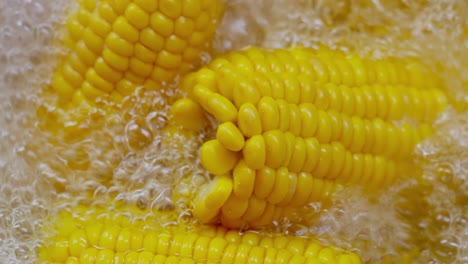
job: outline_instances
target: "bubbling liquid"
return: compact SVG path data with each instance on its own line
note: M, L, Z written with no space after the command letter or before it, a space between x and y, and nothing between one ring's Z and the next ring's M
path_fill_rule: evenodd
M303 211L303 222L294 225L286 220L278 223L272 230L290 234L319 235L324 242L357 251L365 261L381 262L395 255L414 255L419 263L462 263L468 261L468 171L468 106L468 3L463 0L380 0L372 1L326 0L268 1L226 0L226 12L214 44L219 53L252 45L267 47L284 47L295 44L312 45L323 44L344 49L351 49L364 56L379 58L390 56L418 56L443 77L453 105L436 122L436 134L418 146L413 159L423 167L424 184L408 181L392 188L378 197L364 196L359 189L347 189L337 194L331 207L318 214L318 205L312 205ZM199 135L179 135L164 143L168 131L162 130L168 118L168 100L172 95L162 97L160 92L136 92L125 104L125 111L95 122L93 118L83 121L83 126L90 131L86 136L67 141L57 141L53 135L39 129L36 111L40 105L47 105L52 98L41 93L49 84L56 62L67 51L56 41L63 32L63 24L76 5L73 1L21 0L0 2L0 152L0 262L35 262L35 251L46 237L43 231L49 217L82 201L104 206L111 200L148 208L175 210L184 222L189 212L186 199L176 203L170 198L175 187L183 197L190 197L210 177L200 164L197 151L204 139L212 137L213 131L205 131Z

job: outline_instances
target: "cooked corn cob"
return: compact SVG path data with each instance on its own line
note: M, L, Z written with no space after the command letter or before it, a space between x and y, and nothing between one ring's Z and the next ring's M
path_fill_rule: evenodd
M53 76L49 92L56 92L59 96L58 102L47 102L51 99L46 96L46 102L37 111L42 131L53 132L53 140L60 142L77 142L97 131L103 131L105 126L116 127L123 127L128 117L121 113L129 110L127 105L119 105L123 98L133 94L137 87L143 87L147 90L158 90L164 88L163 94L173 94L166 91L172 87L171 81L178 75L184 74L198 66L201 60L201 52L208 52L218 23L221 18L222 11L221 0L165 0L161 1L143 0L130 1L126 0L80 0L78 10L70 16L66 24L68 35L62 39L71 51L57 67ZM144 145L152 140L138 131L128 136L126 143L130 147ZM101 141L102 151L114 148L114 140ZM85 170L89 168L90 160L85 160L75 169ZM66 160L66 164L73 164L76 155L70 155L71 160ZM77 146L77 152L87 153L82 146ZM141 110L141 116L157 109L152 108L147 111ZM102 177L108 179L109 174ZM119 116L113 119L115 113ZM119 121L123 117L123 122Z
M206 116L200 115L203 111L213 116L220 124L217 129L216 138L204 143L200 151L201 164L215 176L215 180L203 187L194 202L194 215L203 222L219 221L230 227L265 225L281 216L285 208L304 206L312 201L323 200L342 184L358 184L373 189L379 189L392 184L404 175L415 175L417 169L409 162L416 144L432 133L431 123L439 112L444 109L447 99L440 86L440 80L415 59L398 59L378 60L362 59L353 54L326 49L293 48L281 50L260 50L256 48L249 48L215 59L206 67L186 77L181 86L189 96L174 104L172 113L178 124L188 129L199 130L206 124Z
M193 227L180 225L163 227L155 223L160 219L152 217L146 217L142 220L130 221L125 212L131 212L133 216L143 215L149 212L133 208L110 212L102 209L86 207L77 208L72 212L63 212L56 220L53 227L57 234L46 244L40 248L40 257L42 262L67 263L213 263L346 263L352 264L361 262L358 255L336 248L323 245L309 238L278 235L266 235L250 231L241 234L237 231L214 226L203 226Z
M150 89L159 89L163 82L170 82L176 75L184 73L194 68L200 61L200 53L208 48L221 15L221 3L217 0L190 0L160 1L139 0L131 1L114 1L110 0L98 1L90 1L84 0L81 4L77 13L70 17L67 23L67 27L69 35L65 40L66 45L71 49L71 53L57 69L52 82L52 87L60 96L63 102L68 102L72 100L75 105L83 103L93 104L98 97L110 96L115 101L119 102L121 98L130 94L139 86L144 86Z
M58 106L41 106L38 112L43 128L61 135L66 139L74 139L86 135L84 125L89 117L95 124L99 123L96 119L107 119L106 113L90 117L89 107L95 105L97 97L110 99L98 105L97 110L112 110L107 108L108 103L113 104L121 102L122 98L133 93L136 88L141 86L149 90L155 90L170 86L165 84L171 81L176 75L183 74L199 65L201 53L208 50L222 13L221 0L194 0L154 1L142 0L128 1L102 0L104 1L80 0L78 11L70 16L66 24L68 34L63 40L71 51L56 69L52 81L51 87L59 96Z

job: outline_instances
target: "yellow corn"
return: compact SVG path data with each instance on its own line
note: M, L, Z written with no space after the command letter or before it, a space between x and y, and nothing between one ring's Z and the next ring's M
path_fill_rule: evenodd
M207 124L206 117L197 113L203 110L219 121L216 138L204 143L200 151L201 164L217 178L221 176L224 180L211 182L197 196L194 203L194 215L203 222L220 221L228 227L251 226L261 226L281 217L286 208L303 206L313 201L323 200L343 184L358 184L373 189L380 189L390 185L403 176L415 174L418 169L409 162L416 144L432 133L431 123L448 102L440 86L441 81L415 59L397 59L377 60L363 59L354 54L326 49L293 48L281 50L262 50L255 48L248 48L215 59L203 69L188 75L182 83L182 87L188 95L180 104L190 106L191 114L178 105L173 112L174 120L187 129L198 130ZM198 120L199 126L193 126L194 120Z
M209 51L217 25L220 21L222 13L222 3L218 0L164 0L160 1L146 0L105 0L101 1L81 0L77 12L70 16L66 24L68 34L63 39L70 52L56 68L51 83L49 92L56 92L59 96L58 102L46 102L39 108L37 113L40 120L40 126L43 131L51 132L58 142L76 142L87 137L94 131L103 131L102 127L108 124L112 127L119 127L121 115L117 118L112 118L113 114L129 110L125 105L120 105L122 99L134 94L136 88L143 87L147 90L165 90L171 88L170 82L175 81L175 76L184 74L198 66L201 61L201 53ZM138 132L131 135L127 145L142 146L149 141L148 137ZM86 170L91 162L87 159L74 169ZM101 145L108 143L103 149L112 149L114 143L102 141ZM74 160L67 160L67 164L73 164ZM77 149L85 154L87 150ZM166 91L165 94L173 94Z
M241 234L237 231L214 226L201 226L195 227L179 225L162 227L156 223L160 218L146 217L131 222L125 212L131 212L133 216L144 215L150 212L132 208L110 212L102 209L89 207L79 207L70 212L63 212L56 218L53 226L55 234L48 242L40 248L40 260L44 262L65 263L344 263L348 264L361 263L359 255L336 248L323 245L310 238L276 235L267 235L252 231L248 231Z
M174 0L152 1L145 0L125 1L82 1L77 13L70 17L67 23L68 35L64 42L72 51L57 69L52 81L52 87L60 96L63 102L72 101L76 105L86 102L92 105L98 97L109 97L114 101L119 102L122 97L132 94L136 87L143 86L149 89L160 89L162 83L170 81L178 74L185 73L195 67L200 61L200 53L208 48L212 39L221 14L221 3L217 0Z
M356 55L322 49L318 50L303 48L270 51L253 48L231 53L223 57L214 59L207 67L187 78L183 87L186 91L190 91L194 99L204 98L206 95L223 96L239 109L242 104L249 102L256 105L261 98L269 96L276 100L282 99L291 104L312 103L320 110L334 110L345 114L372 119L376 117L385 120L400 120L406 117L418 121L431 121L446 104L446 99L439 89L441 81L415 60L368 60L360 58ZM207 108L206 110L216 117L220 113L216 111L212 112ZM200 105L205 106L207 102L200 100Z

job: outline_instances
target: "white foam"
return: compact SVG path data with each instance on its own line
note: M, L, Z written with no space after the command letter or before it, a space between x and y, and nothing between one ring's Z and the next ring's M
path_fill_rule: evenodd
M49 83L57 58L63 51L53 40L62 33L58 27L64 23L67 11L76 3L47 0L0 1L0 263L34 262L34 251L42 240L40 226L47 217L60 209L56 201L70 201L60 206L69 206L86 197L81 191L95 189L96 203L105 204L108 197L143 206L174 206L168 198L174 185L189 172L198 176L178 187L188 196L207 176L196 159L198 147L206 135L188 141L184 138L177 139L165 148L161 148L161 125L167 118L167 108L156 94L137 95L131 101L134 106L124 116L115 116L116 122L103 123L83 141L52 144L49 137L34 128L36 107L42 102L38 92ZM466 27L468 4L465 0L401 1L351 1L344 0L298 1L297 6L286 0L267 1L230 0L227 6L226 15L218 33L216 47L219 52L252 45L283 47L292 44L314 45L320 43L355 49L361 54L377 57L415 55L421 56L439 70L447 85L448 92L461 101L468 99L468 64L468 44ZM419 163L425 165L424 176L433 181L433 192L423 197L431 213L420 219L436 226L440 219L448 223L422 234L423 238L439 240L440 248L456 248L453 258L461 263L467 260L468 253L467 222L468 217L461 202L466 201L467 185L467 150L466 134L468 122L465 114L448 111L437 126L438 134L423 144L418 150ZM306 227L307 232L322 235L327 242L359 251L366 260L376 259L387 253L395 252L407 243L418 222L398 219L394 197L399 191L415 187L408 183L389 192L373 203L356 192L346 191L337 196L335 206L329 209L316 223ZM70 171L61 160L70 156L76 159L81 155L92 162L86 171ZM134 145L131 139L140 128L154 138L143 145ZM51 179L68 184L64 193L57 194L49 184ZM429 247L421 261L439 261L443 258ZM109 188L99 183L99 178L114 171L114 180ZM125 134L125 127L139 128ZM152 111L146 111L142 105L154 107ZM446 177L440 178L440 171L447 171ZM175 162L183 157L185 163ZM364 34L371 29L375 34Z

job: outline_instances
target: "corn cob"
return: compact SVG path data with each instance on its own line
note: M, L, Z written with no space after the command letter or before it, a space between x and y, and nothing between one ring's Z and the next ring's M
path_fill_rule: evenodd
M170 83L178 75L184 74L198 66L201 60L201 53L209 51L212 39L222 13L221 0L168 0L158 1L146 0L124 1L106 0L100 1L80 0L78 10L70 16L66 24L67 34L62 40L71 51L56 68L48 92L56 92L59 96L58 101L47 102L51 98L45 97L46 101L37 111L42 130L53 134L53 140L57 139L59 145L64 142L75 143L87 137L92 137L95 131L101 131L108 124L112 127L121 127L129 118L121 113L129 110L127 105L119 103L134 92L137 87L145 87L144 91L164 89L161 94L170 95ZM153 139L137 132L129 136L129 140L124 143L131 147L143 145ZM89 159L82 162L78 167L72 169L87 170L91 163ZM102 150L114 148L114 141L101 142ZM71 159L65 162L72 165L76 155L71 155ZM77 151L85 153L84 147L78 146ZM142 110L141 115L147 114L147 110ZM109 179L109 175L104 175L103 180ZM115 112L119 116L113 119ZM152 108L148 111L160 110ZM118 121L123 116L123 122Z
M84 0L81 4L77 13L70 17L67 23L67 27L69 35L63 42L71 49L71 53L57 69L52 81L52 87L64 102L72 101L76 105L83 103L93 104L98 97L109 96L118 103L121 98L130 94L139 86L144 86L150 89L159 89L164 82L169 82L178 74L186 73L200 62L200 53L208 48L221 15L221 1L213 0L204 1L196 0L156 1L141 0L129 1L90 1Z
M193 227L180 225L163 227L154 223L159 220L152 217L146 217L142 220L131 221L124 213L128 210L114 211L110 212L99 208L81 207L70 213L66 212L61 213L54 223L56 235L40 248L41 261L48 261L66 263L205 263L330 263L361 263L360 258L356 254L333 247L325 246L310 238L276 235L266 235L251 231L242 234L237 231L214 226L205 226ZM135 208L127 208L134 216L149 213Z
M379 189L392 184L402 176L417 174L418 169L409 162L416 144L432 133L431 123L439 112L444 109L447 99L440 86L440 80L415 59L399 59L377 60L363 59L354 54L325 49L292 48L281 50L260 50L256 48L248 48L215 59L204 68L187 76L182 83L182 89L189 95L173 106L172 113L178 124L188 129L199 130L207 123L206 117L198 113L205 111L219 122L215 139L210 140L201 145L200 156L202 165L215 176L215 180L205 186L194 200L194 215L203 222L219 221L230 227L265 225L282 216L286 208L303 206L313 201L324 200L335 190L346 184L358 184L373 189Z

